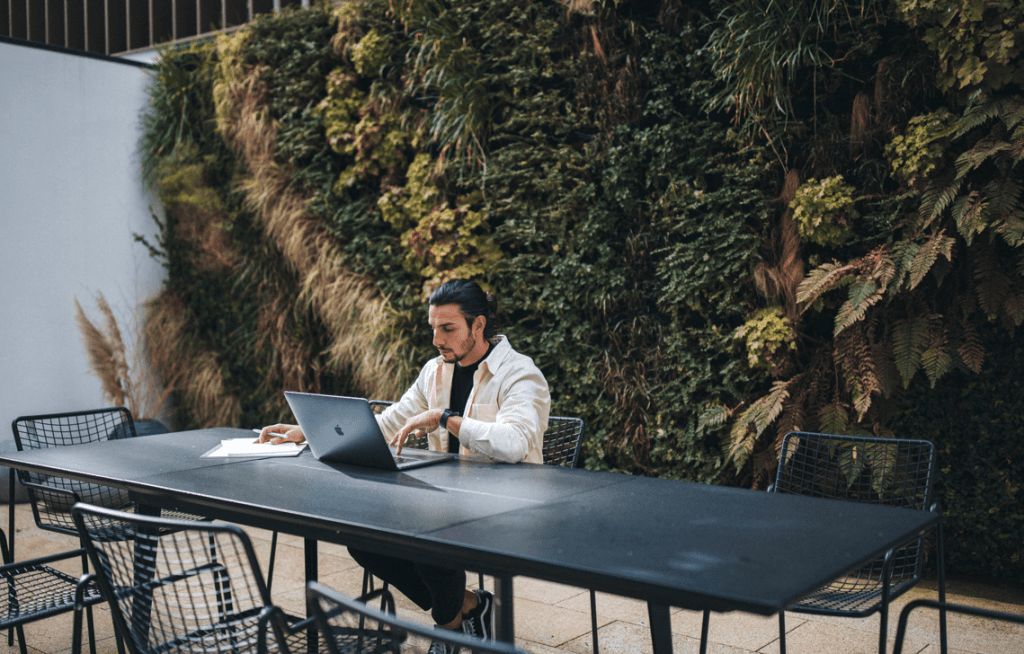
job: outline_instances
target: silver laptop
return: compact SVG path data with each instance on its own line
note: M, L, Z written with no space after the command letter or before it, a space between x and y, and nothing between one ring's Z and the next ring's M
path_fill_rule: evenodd
M285 391L285 397L306 438L312 452L317 459L330 462L343 463L393 471L405 470L450 460L454 458L451 454L421 450L403 449L403 454L395 456L394 449L388 446L377 422L372 409L366 399Z

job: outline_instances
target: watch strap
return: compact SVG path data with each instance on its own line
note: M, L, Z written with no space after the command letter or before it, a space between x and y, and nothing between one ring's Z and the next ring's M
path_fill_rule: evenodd
M447 430L447 422L450 417L455 416L461 416L461 412L449 409L445 409L442 413L440 420L440 427Z

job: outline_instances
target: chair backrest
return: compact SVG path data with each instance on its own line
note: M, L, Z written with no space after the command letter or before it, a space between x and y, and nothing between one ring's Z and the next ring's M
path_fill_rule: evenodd
M542 449L544 464L549 465L557 465L575 468L582 467L580 453L584 430L584 423L582 419L574 417L561 417L551 416L549 420L549 425L543 437Z
M186 652L256 652L271 634L272 652L287 648L281 623L271 617L269 595L248 536L236 525L143 516L79 503L71 511L95 571L101 592L110 605L115 627L133 654L155 654L169 651Z
M846 436L791 431L783 440L776 479L770 490L776 492L930 511L935 471L935 448L930 441ZM893 559L893 581L919 576L923 563L923 538L895 552ZM869 565L870 570L862 569L861 574L872 574L872 569L880 572L883 558Z
M379 596L390 598L388 591L377 591L358 602L316 582L308 582L306 591L308 611L315 617L321 636L330 654L380 654L405 651L426 652L431 641L441 641L467 652L486 654L527 654L509 644L472 638L456 631L432 627L397 617L392 613L368 606L367 602ZM393 600L384 603L393 610Z
M425 435L418 435L414 433L410 435L407 439L404 447L412 449L420 449L425 450L429 449L429 438ZM373 410L375 414L380 414L387 407L395 403L394 401L373 400L369 400L369 404Z
M15 444L19 451L33 450L136 437L133 418L126 408L116 407L88 411L18 417L12 422ZM121 489L18 470L19 478L28 491L37 526L43 529L74 535L76 531L69 510L76 501L115 508L127 506L131 503L126 492Z

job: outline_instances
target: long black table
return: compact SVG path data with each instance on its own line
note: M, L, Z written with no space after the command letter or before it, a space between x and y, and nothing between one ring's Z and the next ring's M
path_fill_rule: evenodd
M173 509L302 536L306 543L307 578L316 579L316 541L323 540L409 558L449 564L456 559L464 568L496 577L498 638L513 640L512 577L522 575L648 601L655 653L672 652L668 607L775 615L826 583L933 528L939 517L934 513L532 464L510 465L469 458L403 472L387 472L318 461L307 451L296 457L252 458L200 458L222 439L252 436L248 430L207 429L0 455L0 465L125 488L138 503L161 509Z

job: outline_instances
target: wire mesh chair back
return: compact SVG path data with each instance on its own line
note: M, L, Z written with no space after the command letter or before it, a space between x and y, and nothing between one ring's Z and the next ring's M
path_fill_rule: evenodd
M402 651L415 652L426 652L432 641L442 641L454 647L454 651L472 652L482 654L526 654L521 650L505 643L475 639L455 631L437 628L399 618L394 615L394 601L388 590L378 590L358 600L351 599L315 582L308 582L306 591L308 610L315 618L328 654L397 654ZM386 610L382 611L367 605L378 598L384 599Z
M771 490L775 492L921 510L931 509L935 464L935 449L930 441L841 436L793 431L784 438L776 479ZM797 608L864 614L871 612L880 604L884 556L819 590L801 602ZM924 537L892 553L891 591L893 599L919 581L924 561Z
M119 407L80 412L19 417L11 423L18 451L35 450L126 438L136 437L133 419L127 409ZM130 506L130 501L126 491L116 488L18 470L19 478L28 491L36 524L42 529L73 535L77 533L69 511L76 501L83 501L95 505L119 508Z
M408 436L404 447L412 449L420 449L425 450L429 449L429 440L426 434L421 434L413 433ZM369 404L376 415L382 413L385 408L395 403L394 401L370 400Z
M133 654L152 654L168 652L225 653L266 651L289 652L279 613L270 609L270 600L249 538L238 526L150 517L80 504L71 511L94 567L102 593L110 605L115 627ZM133 538L123 538L124 533L133 533Z
M542 452L544 465L556 465L574 468L581 467L580 452L584 428L584 423L582 419L574 417L554 417L549 417L549 425L543 436Z

